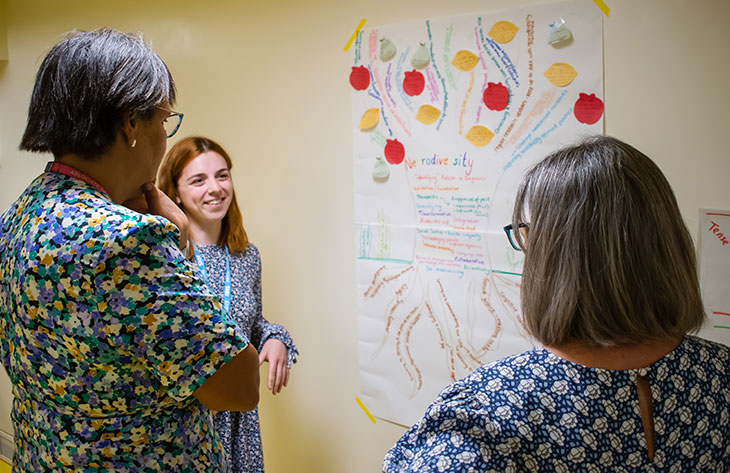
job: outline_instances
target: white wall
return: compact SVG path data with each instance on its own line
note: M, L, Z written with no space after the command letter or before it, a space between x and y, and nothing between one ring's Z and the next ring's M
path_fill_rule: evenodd
M183 0L171 3L129 0L125 2L0 0L5 2L9 61L0 61L0 208L5 209L41 170L48 157L17 152L33 80L40 58L64 31L105 26L142 31L169 66L177 82L181 99L176 108L186 114L180 134L202 133L221 141L235 159L233 174L248 233L262 252L264 272L264 311L271 320L284 324L293 334L303 356L294 369L289 387L275 398L264 393L260 407L267 472L377 472L383 455L405 429L380 420L374 426L353 399L359 394L355 296L351 119L348 54L342 49L362 17L372 26L453 14L498 10L518 5L543 2L496 0L417 0L353 2L334 0L260 2L225 0L206 3ZM730 73L730 3L726 0L606 0L612 12L604 22L606 131L633 144L655 160L672 183L691 230L696 230L698 207L730 208L730 160L724 138L730 94L727 84ZM10 393L6 378L0 384L0 429L9 430Z

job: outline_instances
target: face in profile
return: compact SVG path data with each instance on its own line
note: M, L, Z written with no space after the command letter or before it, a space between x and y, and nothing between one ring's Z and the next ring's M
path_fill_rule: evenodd
M225 216L230 206L233 195L233 191L230 171L224 158L219 154L213 151L209 151L199 155L191 160L184 168L177 184L177 195L176 202L182 205L187 216L196 223L203 226L209 223L222 220Z
M152 118L148 120L139 120L139 131L137 136L136 145L137 151L134 165L134 172L140 176L138 180L142 183L152 181L154 181L160 164L164 156L167 144L167 132L165 126L166 120L170 113L168 110L169 104L166 102L156 109Z

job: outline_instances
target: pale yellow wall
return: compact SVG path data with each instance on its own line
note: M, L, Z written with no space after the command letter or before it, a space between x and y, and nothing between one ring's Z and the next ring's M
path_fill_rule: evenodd
M0 61L5 61L8 59L7 36L7 32L5 18L5 0L0 0Z
M165 2L130 0L123 2L6 0L9 62L0 61L0 208L5 209L42 167L48 157L17 152L34 74L43 53L66 30L110 26L125 30L141 30L167 62L177 82L181 99L176 108L187 114L180 134L203 133L220 140L235 159L234 177L249 236L261 249L264 271L264 306L267 317L290 328L303 354L287 389L277 397L264 394L260 405L267 472L378 472L383 454L405 430L380 420L374 426L354 401L359 392L355 297L351 118L349 78L350 60L342 48L362 17L370 26L453 14L500 9L537 2L500 0L370 0L366 1L320 0ZM730 157L725 144L730 95L729 83L730 3L726 0L607 0L612 14L604 21L606 130L650 154L670 178L692 231L696 231L698 207L730 208ZM9 430L10 395L5 376L0 384L0 429Z

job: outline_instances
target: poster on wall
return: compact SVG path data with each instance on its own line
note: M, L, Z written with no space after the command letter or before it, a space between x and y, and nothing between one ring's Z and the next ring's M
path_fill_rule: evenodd
M699 236L698 240L699 254L700 282L707 320L699 334L701 337L725 344L730 342L730 294L727 289L730 278L730 210L708 209L699 209Z
M363 402L379 417L408 426L417 420L442 388L486 363L533 347L522 320L519 298L522 256L509 245L503 227L510 223L515 192L524 170L549 152L603 130L602 13L589 1L571 1L491 13L463 15L363 29L352 46L349 75L353 104L355 221L360 378Z

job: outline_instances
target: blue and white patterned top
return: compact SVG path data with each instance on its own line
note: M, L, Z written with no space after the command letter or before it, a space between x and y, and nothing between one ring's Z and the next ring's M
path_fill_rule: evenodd
M268 339L277 339L284 343L288 351L288 368L295 362L298 351L288 331L281 325L268 322L262 314L261 267L260 254L255 245L250 244L244 251L230 255L231 285L231 303L230 314L259 353ZM258 409L248 412L220 412L215 415L215 426L228 457L232 473L263 473L264 469ZM222 297L224 292L227 254L226 249L215 245L197 246L197 250L203 259L210 287L214 294Z
M541 347L491 363L447 387L429 407L424 417L407 432L385 456L383 472L571 472L651 472L730 471L730 349L726 346L687 335L676 349L646 368L620 371L591 368L564 360ZM646 376L652 391L656 449L653 462L649 460L635 384L636 376Z

